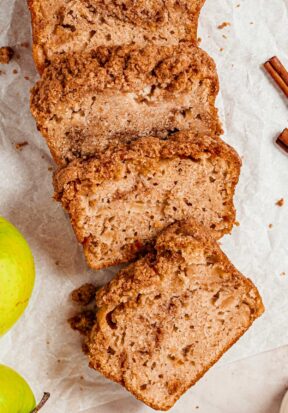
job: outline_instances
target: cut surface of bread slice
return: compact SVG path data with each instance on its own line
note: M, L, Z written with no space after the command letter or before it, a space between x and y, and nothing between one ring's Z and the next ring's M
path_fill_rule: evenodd
M100 46L115 46L133 43L142 46L148 43L153 43L159 46L177 44L182 41L197 42L197 34L198 17L205 0L89 0L28 0L31 15L33 34L33 53L37 68L41 72L47 64L55 59L59 54L75 52L82 52Z
M236 270L207 231L196 222L188 221L177 223L166 229L158 238L154 250L143 258L119 272L113 280L99 291L96 297L96 304L98 309L97 320L88 337L88 343L90 367L98 370L108 378L121 384L140 400L155 409L168 410L188 388L194 384L240 337L262 313L264 309L259 293L253 283Z
M54 177L55 196L69 213L73 227L79 242L83 244L85 256L89 265L94 269L98 269L128 261L135 258L139 252L145 249L148 245L163 228L176 221L191 215L211 229L215 238L219 238L225 234L230 232L235 221L235 210L233 204L234 190L239 178L241 162L236 152L219 138L214 139L208 136L196 135L188 131L182 131L171 136L166 140L155 137L148 137L115 147L111 147L98 158L91 158L87 160L75 160L66 167L58 169Z
M56 163L64 164L77 157L85 158L105 149L111 141L123 141L153 134L159 136L165 135L170 131L192 128L196 131L217 134L222 132L217 111L214 105L219 86L217 74L214 62L203 50L183 43L179 46L164 47L148 46L142 49L131 46L109 48L101 47L85 55L77 54L57 60L44 71L42 79L32 88L31 109L39 129L45 138Z

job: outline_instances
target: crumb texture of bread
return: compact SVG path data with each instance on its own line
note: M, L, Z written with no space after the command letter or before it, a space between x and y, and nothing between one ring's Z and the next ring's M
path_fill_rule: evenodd
M195 222L189 220L174 224L163 231L156 241L155 250L118 273L115 278L98 292L96 299L98 310L96 317L97 321L87 339L90 367L99 371L107 377L121 384L136 397L154 409L167 410L172 407L182 394L198 380L245 332L264 310L261 298L253 283L236 270L204 227Z
M230 232L235 221L235 210L233 204L234 191L239 177L241 162L236 152L228 145L218 138L194 134L190 131L181 131L164 140L155 136L112 147L99 157L86 160L75 160L65 167L58 170L54 176L55 198L59 200L70 215L71 222L79 242L83 244L85 256L89 265L96 270L132 260L141 252L146 249L160 231L173 222L189 217L196 218L210 229L216 239Z
M86 158L106 149L111 142L123 142L140 137L153 135L164 136L169 132L177 130L192 129L200 133L221 134L222 130L215 104L215 100L219 89L219 82L214 61L202 50L189 44L182 44L178 46L160 46L151 45L140 49L135 46L111 47L113 48L100 47L86 54L66 55L58 59L45 70L42 77L32 89L31 98L31 110L40 131L46 139L51 152L56 162L62 165L78 157Z
M35 62L40 72L52 61L60 55L74 52L81 53L99 46L116 46L134 43L139 46L153 43L160 46L178 44L183 41L196 42L197 38L197 30L199 14L205 0L83 0L79 1L61 0L28 0L31 16L33 35L33 51Z

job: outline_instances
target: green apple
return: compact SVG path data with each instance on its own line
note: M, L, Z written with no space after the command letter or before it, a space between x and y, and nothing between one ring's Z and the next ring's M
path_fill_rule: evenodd
M36 403L35 398L32 391L30 387L27 383L17 372L10 368L4 365L0 365L0 413L31 413L35 407Z
M36 403L34 395L29 385L16 371L9 367L4 365L0 365L0 413L35 413L39 411L44 405L50 397L50 393L45 393L40 403L36 406Z
M6 333L20 317L24 311L27 305L33 289L35 278L35 270L33 257L28 244L21 234L13 225L0 216L0 306L0 336Z

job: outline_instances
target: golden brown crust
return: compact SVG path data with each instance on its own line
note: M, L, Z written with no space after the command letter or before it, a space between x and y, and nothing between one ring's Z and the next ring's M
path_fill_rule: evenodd
M39 44L39 38L41 30L41 26L43 29L43 22L38 17L39 10L37 13L38 5L37 7L37 2L34 0L27 0L28 7L30 11L31 18L32 36L33 41L32 48L33 60L34 58L35 65L40 74L41 73L42 73L45 67L45 57L43 54L43 49Z
M210 93L216 97L219 89L219 83L214 61L206 52L189 44L182 44L178 46L158 47L152 44L141 49L134 45L118 47L99 47L85 54L74 54L57 57L53 63L45 69L42 77L31 90L31 110L36 119L39 126L43 123L47 114L53 113L55 106L62 102L69 102L69 98L74 99L80 98L87 93L93 91L100 93L107 90L137 93L148 85L153 88L159 88L164 96L171 98L171 94L189 92L191 78L196 77L213 80L213 87Z
M73 4L69 2L52 0L28 0L28 4L31 14L33 37L33 52L36 65L40 73L44 70L45 66L55 59L57 55L74 51L81 52L100 45L111 46L133 43L142 46L148 43L153 43L161 45L177 44L185 40L197 44L197 30L199 14L205 0L136 0L126 0L121 2L113 0L87 0Z
M96 295L96 304L98 308L105 306L113 307L117 303L127 301L127 298L132 299L136 297L142 289L148 289L158 278L161 273L161 265L158 269L157 261L162 255L165 256L169 250L170 259L178 260L182 260L181 251L190 246L195 249L200 247L205 251L209 251L209 255L217 257L218 261L221 261L227 272L231 273L235 278L240 277L244 277L234 266L220 248L218 244L205 227L193 219L179 221L166 228L163 232L159 234L155 242L154 251L149 253L144 257L119 272L116 277L98 291ZM256 319L263 311L263 306L261 298L253 283L248 279L245 278L246 286L255 290L259 299L258 307L259 313L256 312Z
M205 228L192 220L175 223L166 229L158 238L155 245L155 251L119 272L113 280L98 292L96 301L99 311L96 323L93 328L88 345L90 349L90 367L96 369L108 378L121 384L137 398L156 410L169 410L178 398L201 378L244 333L263 312L264 308L261 297L253 283L242 275L231 263L227 257L220 249L218 245ZM227 273L231 273L231 279L244 286L251 299L249 306L251 311L249 321L244 329L235 334L233 338L193 379L186 383L180 394L168 403L155 404L149 397L145 397L145 392L135 391L135 387L125 380L125 376L111 372L108 366L99 359L93 349L96 340L100 348L104 342L104 347L108 346L105 337L105 330L101 331L102 319L115 308L123 303L136 302L139 294L144 296L157 287L167 275L167 262L172 262L183 266L186 259L186 252L200 249L205 250L204 255L208 255L221 262L221 268Z
M140 49L135 46L128 46L108 48L100 47L86 54L65 55L56 59L44 72L42 78L33 88L31 94L31 111L36 121L38 129L42 133L57 164L63 165L76 158L86 158L106 149L111 142L121 142L149 135L162 136L173 130L193 129L197 131L220 135L222 130L215 104L215 99L219 89L219 83L214 61L202 50L189 44L182 44L178 46L159 46L151 45Z
M54 180L55 198L58 200L62 199L63 190L71 182L75 182L84 180L91 180L91 183L96 183L111 179L117 178L119 171L123 162L128 161L142 163L149 162L149 159L158 161L161 159L169 159L177 157L190 157L196 159L200 159L204 152L210 153L214 157L220 157L232 163L235 170L235 180L233 184L237 184L241 166L241 160L236 151L226 143L217 137L212 137L194 134L194 132L185 130L178 132L171 136L166 140L153 137L149 137L134 141L128 144L111 145L104 153L95 158L91 158L87 160L78 159L72 162L67 166L58 169L54 175Z

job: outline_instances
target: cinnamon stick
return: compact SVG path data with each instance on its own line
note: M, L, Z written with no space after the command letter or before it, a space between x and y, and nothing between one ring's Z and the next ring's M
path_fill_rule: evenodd
M278 85L285 95L288 97L288 78L286 78L286 74L286 70L279 60L281 66L279 66L278 62L278 58L277 60L273 60L274 65L276 65L276 69L271 62L271 60L267 61L264 65L264 67ZM284 78L282 78L281 73L284 74ZM284 70L285 72L283 72L283 68ZM279 72L277 71L280 70ZM287 75L288 77L288 72Z
M278 58L277 56L273 56L269 61L273 67L278 73L287 85L288 85L288 72L284 66Z
M276 140L276 142L284 151L288 153L288 128L287 128L283 130L283 131Z

